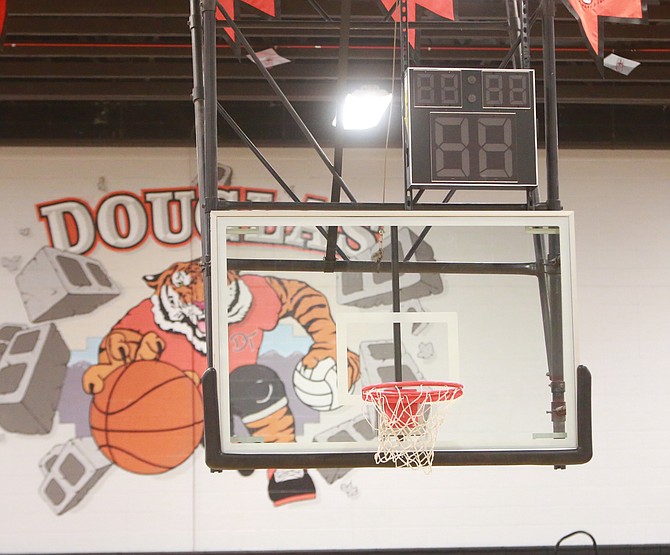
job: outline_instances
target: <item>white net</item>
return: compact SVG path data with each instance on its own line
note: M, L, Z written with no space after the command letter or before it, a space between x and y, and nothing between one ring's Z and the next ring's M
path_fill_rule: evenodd
M422 468L430 473L434 456L434 448L438 433L445 420L448 402L462 395L462 386L458 384L437 382L406 382L382 384L364 388L362 393L364 402L373 404L376 410L376 421L369 422L378 434L378 449L374 459L377 464L392 462L397 467Z

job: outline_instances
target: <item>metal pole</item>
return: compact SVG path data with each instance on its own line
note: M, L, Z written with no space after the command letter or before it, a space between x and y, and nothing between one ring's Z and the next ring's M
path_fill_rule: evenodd
M398 230L397 226L391 226L391 260L392 294L392 306L394 315L400 313L399 252L399 245ZM402 362L402 345L401 326L399 322L393 322L394 367L394 377L395 381L399 382L403 381Z
M531 67L530 40L529 41L530 27L528 9L529 11L528 0L518 0L520 7L520 11L521 31L520 35L521 39L521 67L527 69Z
M544 87L545 129L546 165L547 177L547 207L551 210L561 210L559 191L558 168L558 124L556 80L555 35L554 25L555 11L555 0L544 0L542 21L543 39L543 63Z
M351 0L342 0L341 5L341 21L338 56L337 97L336 119L334 168L341 178L342 175L343 161L344 125L344 101L347 90L348 64L350 33L351 7ZM331 202L339 202L340 198L340 182L334 177L332 182L331 195Z
M398 0L400 13L400 30L401 76L401 129L403 141L404 176L405 192L405 205L406 209L412 209L414 202L409 186L410 181L409 168L409 131L406 126L407 122L407 117L406 100L408 93L405 89L405 76L410 64L409 59L410 54L409 33L409 18L407 0Z
M197 169L197 182L200 191L205 178L204 163L205 158L204 151L204 115L203 100L202 49L202 25L200 9L200 0L190 0L190 11L189 26L191 34L192 51L193 83L192 99L194 104L195 130ZM204 198L201 193L200 198Z
M560 236L550 234L548 241L547 273L546 278L550 327L549 374L552 397L551 410L551 417L555 434L565 432L566 418L562 323L562 311L560 261ZM559 191L558 168L558 125L556 79L555 38L554 30L555 0L544 0L542 21L543 37L543 62L544 84L546 163L547 179L547 206L549 210L561 210Z
M516 0L506 0L506 6L508 25L508 31L510 39L510 45L514 44L521 35L521 27L518 6ZM521 57L519 54L518 59L516 56L512 57L512 66L517 69L521 64Z
M203 25L202 40L203 111L203 138L202 142L203 166L203 176L199 183L199 199L201 224L202 266L206 309L206 324L208 332L206 338L208 366L213 367L212 354L213 350L212 317L213 310L211 292L211 261L212 257L209 215L212 208L216 206L217 192L218 163L217 158L217 94L216 71L216 21L215 16L216 0L201 0L201 9Z
M341 13L338 68L336 116L336 125L334 145L334 168L339 178L333 177L331 189L331 202L339 202L341 197L341 186L343 169L344 115L344 103L347 86L349 45L350 37L351 0L342 0L341 7ZM331 226L328 231L325 261L333 261L335 257L335 252L337 237L337 227Z

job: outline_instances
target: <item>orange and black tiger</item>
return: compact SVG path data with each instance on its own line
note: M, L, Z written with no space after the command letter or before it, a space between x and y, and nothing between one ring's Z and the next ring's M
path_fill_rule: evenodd
M293 372L292 385L298 397L309 406L319 411L335 409L337 385L335 326L326 297L307 283L275 277L229 272L227 278L227 303L229 366L230 416L239 418L250 434L268 442L295 442L295 420L286 395L285 384L274 370L259 363L258 356L264 333L275 328L281 320L291 318L310 335L312 344ZM97 364L90 367L83 376L83 388L88 393L95 394L104 390L106 378L117 369L138 360L159 360L181 369L197 384L207 366L204 285L199 260L175 263L159 274L143 276L153 294L127 312L102 340ZM306 470L270 469L268 476L268 494L275 505L315 498L315 486ZM359 379L359 355L348 351L346 376L350 387ZM170 407L159 407L156 414L148 415L152 425L156 425Z
M291 318L301 326L312 339L312 343L295 370L293 384L300 399L316 410L330 410L334 408L337 375L335 365L337 357L335 326L327 299L322 293L303 281L229 271L227 277L227 311L229 331L229 368L231 375L243 368L247 374L252 366L258 370L258 355L264 333L275 328L280 320ZM136 360L161 360L185 371L197 382L207 366L204 286L199 260L175 263L159 274L144 276L144 280L153 290L152 295L127 312L101 342L98 364L91 366L82 378L85 392L94 393L103 390L105 378L118 367ZM264 441L293 441L293 422L279 429L271 423L259 427L254 417L265 422L272 408L283 408L287 403L284 395L273 407L265 407L263 411L243 415L243 421L253 433L264 434ZM354 352L347 352L347 382L350 387L358 380L360 372L359 358ZM275 394L282 387L273 377L271 386Z

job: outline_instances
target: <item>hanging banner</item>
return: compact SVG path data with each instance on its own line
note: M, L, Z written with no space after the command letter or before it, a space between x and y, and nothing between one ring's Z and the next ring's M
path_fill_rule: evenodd
M6 0L0 0L0 51L2 51L4 44L5 28L5 24L7 12L7 6Z
M416 21L416 6L419 5L446 19L454 20L454 0L407 0L408 20L410 23ZM381 0L385 8L392 12L393 21L400 22L400 7L397 0ZM409 42L412 47L415 47L416 37L416 29L409 29L408 36Z
M216 10L216 19L222 21L226 21L226 17L221 9L222 8L231 19L235 20L239 14L239 3L235 0L218 0L219 5ZM266 14L275 17L279 14L279 0L241 0L241 1ZM235 41L235 33L230 27L224 27L225 31L231 40Z
M587 41L591 51L596 57L598 65L602 68L603 48L603 31L604 21L631 23L640 23L646 19L646 0L562 0L567 8L580 23L582 34Z

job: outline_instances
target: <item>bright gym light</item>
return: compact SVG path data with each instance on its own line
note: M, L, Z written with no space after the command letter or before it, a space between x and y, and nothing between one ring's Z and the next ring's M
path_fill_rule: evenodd
M380 122L391 102L392 98L392 94L375 86L365 86L347 95L344 101L343 112L343 127L347 130L360 130L373 128ZM337 123L337 118L334 118L332 124L335 127Z

